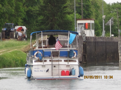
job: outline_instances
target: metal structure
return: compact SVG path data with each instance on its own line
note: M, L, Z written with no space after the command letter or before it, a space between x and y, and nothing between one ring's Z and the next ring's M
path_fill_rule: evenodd
M110 25L110 38L111 36L111 25L113 25L113 17L104 25Z

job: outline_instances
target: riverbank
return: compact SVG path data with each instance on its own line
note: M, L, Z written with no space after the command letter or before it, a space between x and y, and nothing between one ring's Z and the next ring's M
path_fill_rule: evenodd
M21 67L25 65L26 61L26 53L22 51L24 47L25 47L29 44L29 40L27 41L22 41L12 40L13 39L10 40L0 41L0 68L9 67Z

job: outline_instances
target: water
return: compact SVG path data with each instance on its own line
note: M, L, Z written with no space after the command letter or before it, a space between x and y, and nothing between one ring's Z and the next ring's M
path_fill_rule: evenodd
M0 90L120 90L121 86L121 71L118 66L87 66L89 67L84 67L84 70L85 76L95 76L95 75L103 77L101 79L97 79L85 78L74 80L30 80L26 79L24 72L24 67L10 68L4 68L0 69ZM104 78L104 76L113 76L113 78Z

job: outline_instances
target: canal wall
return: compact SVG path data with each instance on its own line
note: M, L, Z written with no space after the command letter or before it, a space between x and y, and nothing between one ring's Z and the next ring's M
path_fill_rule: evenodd
M119 53L118 49L119 51L118 46L118 38L114 37L86 37L86 39L87 40L83 41L83 45L81 45L80 44L82 44L82 37L79 37L79 40L81 40L79 44L79 46L81 50L81 53L79 53L83 55L79 58L80 63L85 64L90 64L97 65L104 64L119 63Z
M83 55L83 40L82 36L79 36L78 39L78 57L80 64L81 64L83 60L82 61Z
M121 37L120 36L118 40L118 44L119 56L119 68L121 71Z

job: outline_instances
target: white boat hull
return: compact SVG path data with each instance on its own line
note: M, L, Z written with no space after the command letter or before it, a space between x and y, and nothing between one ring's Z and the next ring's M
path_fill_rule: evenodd
M78 77L70 76L49 76L51 77L47 76L49 77L34 77L31 79L40 80L63 80L74 79L78 79Z
M33 65L31 68L32 72L31 77L34 79L51 79L49 80L56 79L74 79L78 78L79 72L79 70L78 65L64 65L58 64L55 64L51 65ZM70 75L72 74L66 75L62 75L61 71L64 70L65 72L68 71L70 72L73 67L75 70L75 75ZM26 68L26 73L28 69L29 68Z

